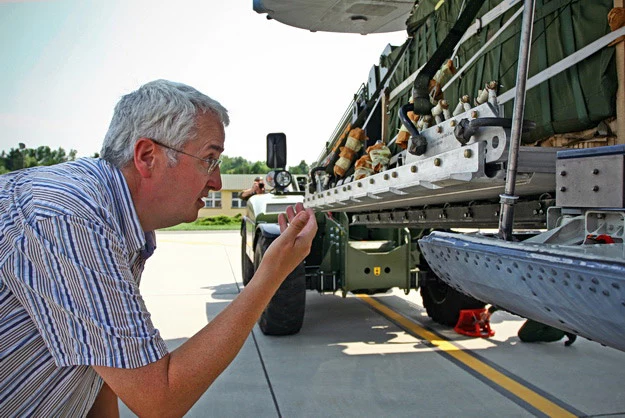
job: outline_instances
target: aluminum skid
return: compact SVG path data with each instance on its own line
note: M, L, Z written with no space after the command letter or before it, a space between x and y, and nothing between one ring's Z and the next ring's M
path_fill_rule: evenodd
M453 287L480 300L487 302L514 313L590 339L625 352L625 262L623 258L623 244L573 246L504 241L492 238L435 232L419 241L420 247L430 266L439 277Z

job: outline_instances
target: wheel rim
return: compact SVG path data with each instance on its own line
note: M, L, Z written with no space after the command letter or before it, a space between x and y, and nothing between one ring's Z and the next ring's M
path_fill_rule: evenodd
M438 280L428 283L428 291L434 303L439 304L443 303L447 297L448 292L449 288L446 284Z

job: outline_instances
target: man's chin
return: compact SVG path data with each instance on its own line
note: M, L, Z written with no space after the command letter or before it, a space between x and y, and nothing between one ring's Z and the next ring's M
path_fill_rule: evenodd
M191 214L184 220L181 222L187 223L191 223L197 220L198 219L198 215L197 212L195 214Z

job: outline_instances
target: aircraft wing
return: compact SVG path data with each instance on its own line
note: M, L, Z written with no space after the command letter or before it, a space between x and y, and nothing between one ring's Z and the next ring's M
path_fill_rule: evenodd
M294 0L253 0L253 7L256 12L262 14L267 14L267 18L274 19L284 24L309 30L313 32L320 31L367 34L400 31L406 29L406 21L415 3L415 0Z

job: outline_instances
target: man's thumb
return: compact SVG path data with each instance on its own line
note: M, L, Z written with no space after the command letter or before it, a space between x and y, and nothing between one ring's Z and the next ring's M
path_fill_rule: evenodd
M297 214L290 223L287 231L296 234L300 232L304 228L307 223L309 219L310 215L307 211L302 211Z

